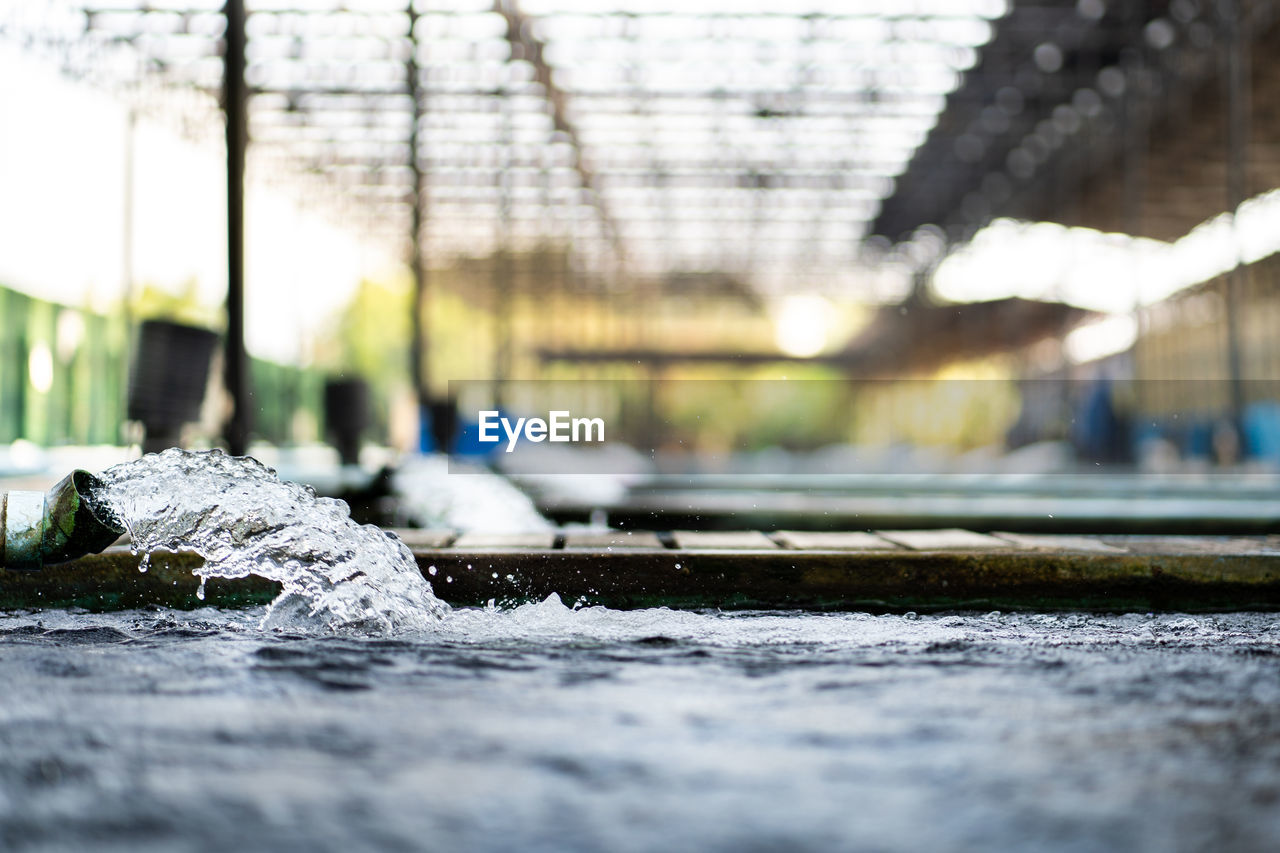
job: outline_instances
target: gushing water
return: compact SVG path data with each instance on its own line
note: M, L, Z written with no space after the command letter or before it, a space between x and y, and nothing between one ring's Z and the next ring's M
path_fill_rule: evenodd
M221 451L191 452L175 448L110 468L100 475L105 486L93 497L112 509L128 529L135 550L147 555L158 550L197 552L206 562L194 573L205 578L240 578L253 574L281 583L284 589L269 608L262 627L319 627L343 632L386 633L420 630L436 625L448 609L419 572L411 552L398 538L373 526L353 523L345 502L316 496L311 488L279 480L274 471L251 458L229 456Z

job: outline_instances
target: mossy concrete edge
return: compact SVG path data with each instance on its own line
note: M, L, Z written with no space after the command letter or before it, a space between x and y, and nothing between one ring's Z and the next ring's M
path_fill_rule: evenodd
M680 608L929 611L957 609L1139 611L1213 611L1280 608L1280 553L1043 553L1024 550L891 552L795 551L715 551L644 549L603 551L507 549L482 552L426 548L414 550L419 565L440 597L453 605L512 604L540 600L555 592L566 601L624 609L661 606ZM178 608L247 606L267 603L278 593L278 585L259 578L209 581L204 600L197 599L199 557L193 554L156 554L146 574L139 571L140 557L117 547L33 574L0 571L0 609L80 608L101 611L160 605Z

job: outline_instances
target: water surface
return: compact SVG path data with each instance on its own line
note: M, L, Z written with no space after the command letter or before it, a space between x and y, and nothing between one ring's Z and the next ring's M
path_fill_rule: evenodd
M1203 616L988 615L897 616L572 610L554 600L505 611L453 610L433 630L387 638L262 631L262 610L0 616L0 848L19 850L328 850L633 851L650 850L1273 850L1280 842L1280 618L1265 613Z

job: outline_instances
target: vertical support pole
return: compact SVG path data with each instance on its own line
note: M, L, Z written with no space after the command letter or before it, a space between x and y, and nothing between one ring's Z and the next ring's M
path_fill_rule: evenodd
M508 405L508 384L512 377L514 356L513 344L515 303L517 294L511 245L512 240L511 217L513 169L512 139L513 131L508 89L504 80L495 93L500 114L499 152L497 182L499 215L498 220L498 239L493 261L492 293L494 301L495 352L494 359L496 402L500 408Z
M411 376L417 399L421 428L420 449L428 446L426 425L430 416L430 392L427 325L429 305L429 283L422 242L422 234L426 219L425 179L420 159L420 127L424 112L420 84L420 70L417 57L418 43L416 29L419 18L413 0L409 0L407 11L409 27L409 54L406 64L407 91L411 101L411 122L408 157L412 181L411 230L410 236L409 263L413 289L411 313Z
M1125 231L1135 238L1144 236L1149 144L1149 123L1146 49L1144 31L1149 16L1147 0L1136 0L1126 5L1125 33L1130 44L1120 54L1121 66L1125 74L1125 90L1122 106L1122 119L1125 135L1123 158L1124 165L1122 207ZM1148 269L1139 255L1135 255L1132 273L1134 280L1131 313L1135 328L1135 341L1131 350L1135 358L1147 333L1146 315L1142 297L1142 286ZM1140 413L1149 407L1142 382L1134 382L1134 408Z
M1145 226L1145 209L1147 154L1149 141L1146 115L1145 92L1139 91L1139 80L1145 80L1145 67L1140 40L1138 46L1126 49L1127 56L1123 63L1126 70L1126 84L1129 89L1123 101L1123 122L1125 130L1123 197L1123 213L1126 231L1134 237L1142 237Z
M1243 0L1220 0L1219 9L1222 17L1226 64L1224 78L1227 109L1226 202L1235 228L1235 216L1247 195L1247 146L1250 133L1250 114L1249 45ZM1244 450L1243 416L1245 404L1239 312L1245 274L1237 248L1235 262L1228 276L1225 304L1230 410L1232 420Z
M131 108L127 114L124 143L122 223L122 260L123 320L124 329L123 360L115 403L118 408L115 440L122 444L127 444L126 419L129 375L132 368L136 319L134 315L134 278L135 172L136 110Z
M1125 78L1125 91L1122 103L1122 120L1125 136L1123 156L1124 167L1122 207L1125 231L1136 238L1142 236L1146 225L1145 216L1147 157L1149 142L1147 107L1146 65L1144 31L1147 15L1145 0L1127 5L1126 31L1130 44L1121 51L1121 64ZM1140 280L1135 282L1134 305L1135 319L1141 315Z
M533 345L541 349L557 344L555 329L557 322L556 303L558 289L555 285L554 256L559 249L556 239L556 209L553 197L551 149L549 145L543 145L538 154L538 182L540 193L540 227L539 244L530 278L531 297L529 307L531 327L534 331ZM535 367L540 374L545 371L545 362L540 360Z
M226 23L224 64L224 108L226 117L228 246L227 330L225 340L225 383L233 408L225 427L224 437L231 455L243 455L247 449L250 420L250 390L244 332L244 184L245 160L248 137L245 75L246 57L246 23L245 0L226 0L224 11Z

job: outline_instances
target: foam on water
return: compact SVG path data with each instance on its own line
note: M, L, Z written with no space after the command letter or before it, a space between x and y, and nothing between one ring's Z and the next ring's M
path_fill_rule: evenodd
M318 628L344 632L391 633L433 628L448 610L419 571L410 550L398 538L373 526L354 523L344 502L316 496L311 488L279 480L274 471L249 457L232 457L220 451L190 452L174 448L109 468L100 475L105 485L94 497L111 508L128 529L135 550L148 555L157 550L197 552L206 562L195 573L203 578L240 578L253 574L282 583L282 593L268 609L263 627Z
M616 610L600 606L569 607L555 593L543 600L505 609L454 609L444 619L434 636L460 645L510 642L614 644L663 640L712 648L758 648L801 647L835 650L890 648L903 650L968 644L1000 645L1025 648L1164 646L1190 648L1264 644L1280 650L1280 620L1269 614L1247 615L1244 629L1238 616L1167 614L1009 613L892 614L735 611L688 611L663 608Z

